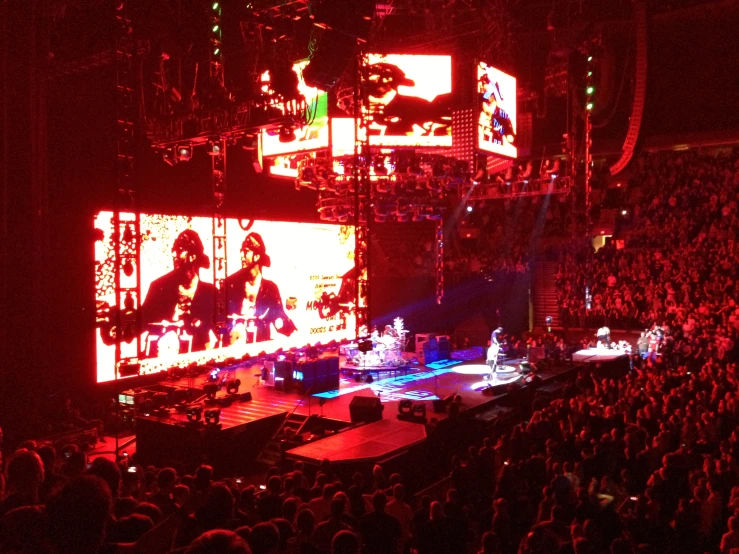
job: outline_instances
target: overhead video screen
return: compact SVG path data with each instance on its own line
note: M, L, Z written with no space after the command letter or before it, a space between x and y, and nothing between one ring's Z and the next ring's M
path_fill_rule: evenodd
M265 352L354 337L356 321L353 310L354 294L354 227L348 226L224 219L227 242L215 237L213 218L147 214L140 215L139 313L132 317L140 322L138 340L115 329L117 311L126 312L126 318L131 319L124 300L116 302L116 274L119 273L120 287L136 288L136 268L117 272L115 262L114 213L102 210L95 217L96 298L98 321L96 332L97 382L115 379L115 346L120 345L121 357L136 359L142 375L194 363L201 364ZM226 279L228 326L219 333L214 324L215 289L214 271L216 267ZM215 247L225 254L225 259L214 260ZM223 235L216 224L216 237Z
M517 157L517 149L515 145L516 125L516 78L480 61L477 68L478 97L480 105L478 128L478 149L484 151L506 157L513 158Z
M369 54L368 59L368 86L370 126L370 144L380 146L411 147L452 147L451 125L452 117L452 56L436 55L409 55L393 54L387 55Z
M329 141L328 116L328 102L327 93L316 88L310 87L305 83L302 72L309 62L305 60L294 64L292 70L297 76L297 87L301 97L305 100L307 107L306 119L308 124L280 132L280 128L262 131L262 156L270 156L315 150L328 147ZM274 76L266 71L262 76L262 89L265 94L274 93L272 89ZM287 115L295 112L290 103L284 104L280 103L278 107Z

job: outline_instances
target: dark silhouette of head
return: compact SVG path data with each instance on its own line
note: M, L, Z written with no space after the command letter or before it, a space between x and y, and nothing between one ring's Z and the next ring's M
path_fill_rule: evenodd
M241 246L242 267L249 269L253 267L269 267L271 264L271 258L267 255L264 241L260 234L253 232L247 235L244 239Z
M118 465L113 462L102 457L98 457L91 463L90 467L87 471L87 475L93 475L100 478L106 482L114 499L118 497L121 479L121 473Z
M280 542L280 536L278 528L272 523L263 522L256 525L252 528L249 540L249 544L253 554L273 554L278 551Z
M384 513L387 502L387 498L384 492L379 490L373 494L372 499L372 505L375 511L379 513Z
M208 269L210 266L210 261L208 257L205 253L203 244L198 234L194 230L186 229L179 234L172 247L175 270L196 275L200 268Z
M360 550L360 541L356 534L347 530L342 530L334 536L331 546L331 554L359 554Z
M232 531L224 530L211 530L196 538L186 551L186 554L251 554L251 550L245 540L236 533Z
M408 86L410 87L415 85L414 81L406 77L405 73L397 66L389 63L381 62L369 66L368 69L369 74L368 79L368 94L373 97L380 99L392 91L397 91L399 86Z
M107 483L98 477L90 475L72 480L49 498L46 509L49 537L60 554L90 554L98 552L104 540L106 527L111 514L112 504L112 496Z
M42 460L36 452L24 449L20 449L11 455L7 463L6 470L6 485L8 492L25 494L35 498L38 493L38 489L44 479L44 466Z

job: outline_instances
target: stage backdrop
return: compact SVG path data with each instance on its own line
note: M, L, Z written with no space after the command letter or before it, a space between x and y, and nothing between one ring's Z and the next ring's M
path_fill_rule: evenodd
M122 357L137 359L143 375L195 362L199 364L308 344L355 337L355 317L350 305L353 286L354 252L354 227L347 226L227 219L226 263L229 327L225 333L218 333L213 324L214 293L213 218L142 213L140 220L141 241L140 296L142 300L139 318L141 326L140 349L136 351L136 341L120 342ZM98 319L117 310L115 295L113 212L101 211L94 217L98 240L95 247ZM96 329L97 382L115 379L115 340L103 325ZM127 284L122 271L122 286L135 287L135 271ZM122 214L127 220L132 214Z

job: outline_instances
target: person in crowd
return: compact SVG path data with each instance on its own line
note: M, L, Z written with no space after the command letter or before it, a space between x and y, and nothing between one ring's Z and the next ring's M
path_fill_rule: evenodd
M392 554L398 551L399 542L402 536L401 524L392 516L388 515L385 511L387 500L385 493L380 490L376 490L372 497L372 503L373 511L362 516L359 523L365 554Z
M33 506L39 502L39 490L44 480L44 467L41 459L37 453L26 449L20 449L11 455L7 462L5 470L5 481L6 491L4 499L0 503L0 517L14 509L26 506Z

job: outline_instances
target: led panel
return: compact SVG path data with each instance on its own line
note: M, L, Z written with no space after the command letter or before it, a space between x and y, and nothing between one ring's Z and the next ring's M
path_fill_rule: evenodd
M480 105L478 127L478 150L511 158L517 157L517 149L515 145L516 125L516 78L480 61L477 68L477 83L478 97Z
M297 346L354 337L356 320L353 312L354 228L349 226L226 219L226 281L229 326L226 335L216 336L213 321L214 295L213 218L141 213L140 280L141 352L136 352L135 341L119 343L124 358L138 358L142 375L192 363L201 364ZM101 211L94 218L98 239L95 244L97 313L115 314L116 309L114 271L113 212ZM114 380L115 345L110 327L96 328L97 382Z
M369 54L368 59L368 86L370 127L370 145L404 147L452 147L451 127L452 115L452 56L439 55Z

